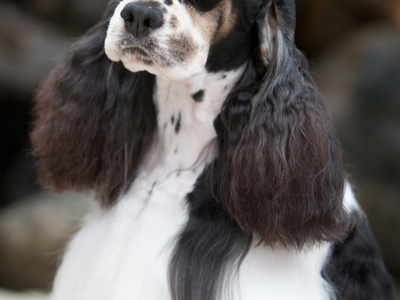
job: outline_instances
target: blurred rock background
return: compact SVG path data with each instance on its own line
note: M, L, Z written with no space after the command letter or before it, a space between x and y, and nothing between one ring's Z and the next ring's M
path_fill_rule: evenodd
M332 116L344 146L349 169L359 200L369 216L371 226L379 243L388 268L396 279L400 280L400 158L400 0L298 0L298 16L297 43L310 59L314 77L325 97L327 106ZM39 83L64 51L69 42L82 34L99 19L106 4L107 0L0 0L0 300L15 299L16 294L3 294L1 287L18 291L35 289L45 291L49 289L60 254L70 236L79 226L81 218L93 208L90 195L65 194L57 195L41 190L35 183L35 171L32 159L29 155L30 147L28 137L32 97ZM42 295L36 294L22 299L42 299Z

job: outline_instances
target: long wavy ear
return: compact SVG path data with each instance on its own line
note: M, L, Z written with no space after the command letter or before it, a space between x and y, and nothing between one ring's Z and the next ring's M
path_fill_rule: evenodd
M220 139L220 155L214 166L214 174L218 174L214 182L218 182L221 202L225 208L244 230L251 234L255 232L268 244L279 242L287 246L301 249L305 244L327 241L340 241L344 239L351 225L349 217L342 205L346 175L343 165L341 149L333 127L323 105L320 95L309 73L306 59L294 44L295 16L295 0L268 0L261 8L257 21L259 40L258 59L250 63L241 81L229 96L223 108L220 121L216 126Z
M131 73L120 64L111 62L105 55L104 44L109 19L119 1L111 1L103 20L82 38L70 47L66 56L53 70L41 87L36 97L34 111L35 120L31 138L33 145L33 155L36 156L40 183L59 192L69 189L81 191L94 189L103 205L111 205L124 189L134 180L139 163L150 146L156 126L156 114L152 99L154 83L154 76L145 72Z

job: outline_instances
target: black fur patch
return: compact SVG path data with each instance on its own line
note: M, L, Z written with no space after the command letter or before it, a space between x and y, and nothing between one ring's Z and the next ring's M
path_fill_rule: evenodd
M192 95L192 99L193 98L195 102L202 102L204 97L204 90L199 90L199 91Z
M177 300L213 300L220 299L222 291L225 295L230 282L233 278L238 266L248 251L251 244L251 237L245 234L233 219L229 217L225 210L214 200L212 195L207 192L205 175L202 175L197 182L194 191L188 196L189 212L189 219L178 238L170 264L169 277L172 299Z
M244 22L239 19L230 33L229 33L210 48L209 56L206 65L207 71L212 72L227 71L235 69L241 66L250 58L255 47L255 38L248 23Z
M337 299L342 300L392 300L396 299L392 280L386 269L377 244L369 227L365 217L358 217L357 225L343 243L335 245L330 260L323 271L324 278L334 286L337 293Z
M244 1L232 1L232 5L237 13L235 17L235 23L233 27L230 31L223 35L223 37L217 41L212 43L206 65L207 70L211 72L227 71L235 69L241 66L252 57L255 55L254 50L258 47L257 32L255 25L256 17L260 11L261 4L266 3L269 1L253 0L248 0ZM218 27L222 27L222 19L217 20Z
M171 118L171 124L174 124L175 120L175 117L173 115Z
M173 4L172 0L164 0L164 3L169 6Z
M202 12L206 12L210 11L215 8L216 5L222 1L220 0L189 0L184 2L186 4L193 6L197 11Z
M181 113L179 113L178 116L177 121L175 126L175 130L176 134L178 134L180 130L181 126Z

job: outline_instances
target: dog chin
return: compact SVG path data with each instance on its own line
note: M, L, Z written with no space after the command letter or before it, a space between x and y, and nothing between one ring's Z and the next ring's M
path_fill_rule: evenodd
M157 65L157 63L153 60L150 61L139 56L134 55L124 54L117 50L110 48L106 47L105 52L108 58L112 61L117 62L121 61L126 69L132 72L146 71L163 79L169 81L183 81L191 78L201 73L204 69L207 58L206 56L201 58L194 62L188 65L177 65L173 67L167 68L163 68Z

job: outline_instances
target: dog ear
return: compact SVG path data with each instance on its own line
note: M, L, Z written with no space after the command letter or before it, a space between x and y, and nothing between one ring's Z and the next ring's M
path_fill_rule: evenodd
M257 21L259 40L258 59L249 64L242 78L228 97L216 126L220 141L220 156L213 166L214 186L218 181L219 191L218 197L225 208L244 230L251 234L256 233L268 244L279 242L287 246L301 249L304 245L326 241L335 242L343 240L351 226L349 217L342 205L346 175L343 165L340 145L335 135L335 131L323 105L321 97L308 71L307 61L303 55L294 45L295 9L294 0L273 0L266 3L261 9Z
M85 36L71 46L65 57L52 71L39 90L35 100L33 129L31 136L33 147L33 154L37 159L37 163L40 183L59 192L69 189L81 191L93 189L104 206L113 203L124 189L134 180L139 163L150 146L156 126L156 114L152 98L154 85L154 76L146 72L134 73L129 72L119 63L113 63L105 56L104 43L109 19L119 1L112 1L103 20Z

